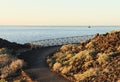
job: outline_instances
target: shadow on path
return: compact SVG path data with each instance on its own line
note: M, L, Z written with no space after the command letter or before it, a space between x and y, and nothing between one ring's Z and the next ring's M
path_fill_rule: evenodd
M69 82L69 81L55 73L50 71L50 70L47 65L45 60L48 55L50 55L58 49L61 47L59 46L55 46L57 47L49 47L33 50L31 50L23 53L18 57L24 59L25 63L26 61L27 63L28 68L24 70L29 74L30 74L31 77L33 77L33 79L39 82Z

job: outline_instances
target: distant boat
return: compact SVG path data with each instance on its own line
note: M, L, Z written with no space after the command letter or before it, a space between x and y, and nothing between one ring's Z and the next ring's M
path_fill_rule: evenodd
M88 28L91 28L91 26L88 26Z

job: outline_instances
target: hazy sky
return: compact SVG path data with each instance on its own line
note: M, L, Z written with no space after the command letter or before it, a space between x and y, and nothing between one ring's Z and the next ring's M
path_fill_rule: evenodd
M120 25L120 0L0 0L0 25Z

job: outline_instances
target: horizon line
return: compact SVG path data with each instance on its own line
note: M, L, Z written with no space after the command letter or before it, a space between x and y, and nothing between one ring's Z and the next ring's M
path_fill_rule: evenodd
M14 26L12 27L17 26L21 26L25 27L23 26L28 27L90 27L88 26L93 27L108 27L115 26L113 27L117 26L116 27L120 26L120 25L0 25L0 27L3 26Z

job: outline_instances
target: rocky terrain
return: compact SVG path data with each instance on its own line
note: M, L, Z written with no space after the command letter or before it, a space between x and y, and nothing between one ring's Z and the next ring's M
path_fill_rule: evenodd
M29 48L30 46L26 44L24 44L24 45L13 42L10 42L4 39L0 38L0 48L5 48L12 49L16 50L22 48Z
M113 31L115 32L111 32L104 34L96 34L92 39L82 42L79 44L72 44L64 45L56 52L51 56L48 56L47 58L47 62L51 70L60 74L64 77L72 82L120 82L120 31Z

